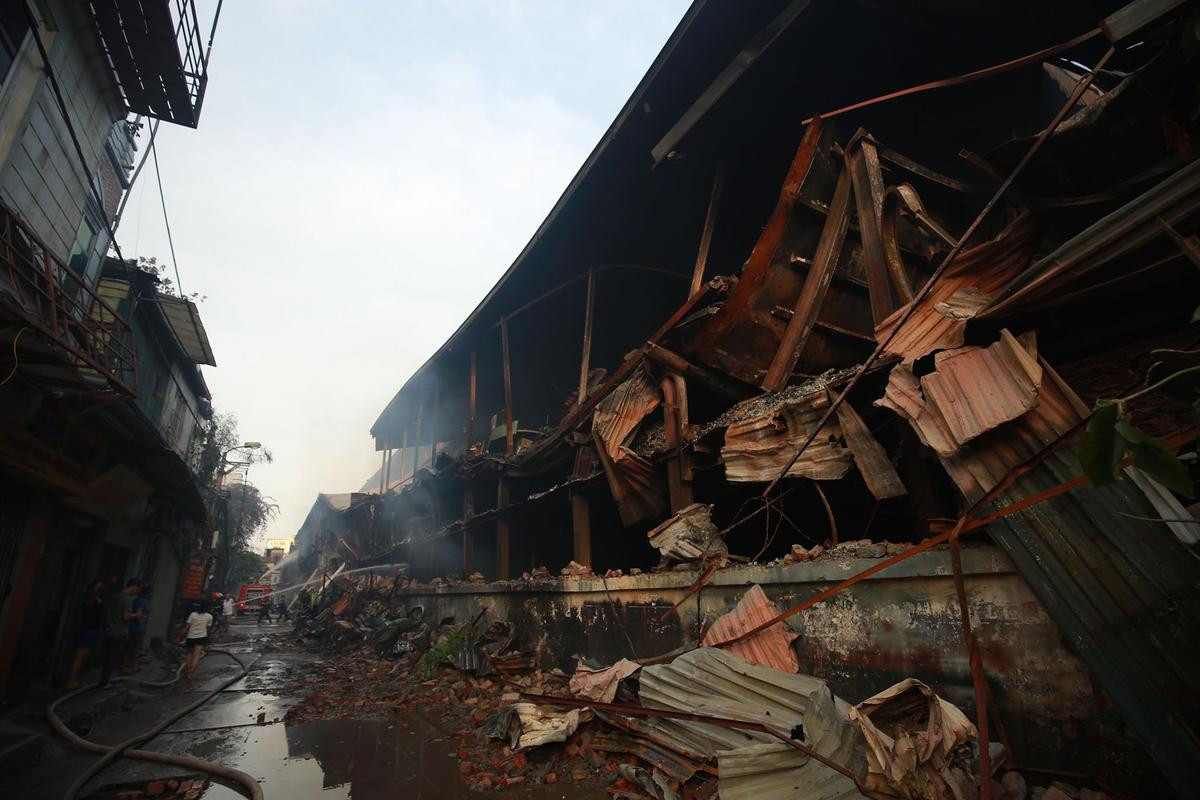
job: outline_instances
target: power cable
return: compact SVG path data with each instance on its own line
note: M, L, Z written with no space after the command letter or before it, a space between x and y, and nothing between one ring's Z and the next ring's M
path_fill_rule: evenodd
M180 297L184 296L180 278L165 199L155 144L152 137L149 144L149 150L152 155L164 219L176 280L176 287Z
M12 343L13 363L12 369L6 377L0 381L0 387L4 386L13 378L17 371L19 366L19 362L17 346L19 340L21 336L28 328L23 326L15 336Z
M129 188L125 193L119 205L114 217L113 226L114 233L119 226L127 203L132 194L132 190L149 155L150 149L153 145L160 121L156 119L153 124L150 131L147 147L137 165L129 181Z

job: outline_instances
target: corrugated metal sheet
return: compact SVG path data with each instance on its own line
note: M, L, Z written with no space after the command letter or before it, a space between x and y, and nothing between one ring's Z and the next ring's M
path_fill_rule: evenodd
M849 719L849 705L834 696L825 682L809 676L783 672L751 664L732 653L712 648L702 648L686 653L668 664L643 667L640 679L640 699L645 706L759 722L792 736L803 730L803 741L818 752L861 776L866 774L865 743L860 731ZM719 792L723 800L764 800L768 797L802 797L811 800L860 797L858 789L850 779L765 734L756 731L734 730L709 724L653 718L645 723L655 740L682 752L695 752L707 757L718 756L721 774Z
M795 674L799 669L799 663L792 644L798 634L781 622L743 641L731 645L727 649L749 662ZM780 611L766 596L761 587L755 583L746 591L734 609L717 620L706 633L701 645L708 646L731 639L777 616Z
M1031 214L1023 212L994 239L962 252L927 295L920 301L917 309L887 346L886 354L901 356L904 362L910 362L933 351L959 347L963 344L966 321L958 313L966 290L991 297L1023 270L1031 257L1035 243L1036 226ZM903 306L876 327L876 339L882 343L908 306Z
M1005 329L999 341L986 348L965 347L939 352L935 357L935 371L916 380L910 364L902 363L893 368L884 396L877 404L888 408L909 419L922 441L942 456L949 456L959 451L964 444L993 429L1026 413L1036 405L1042 370L1031 350L1035 349L1031 336L1021 343Z
M607 397L597 405L593 416L592 431L604 442L609 456L615 460L619 459L621 446L628 445L641 422L660 402L659 390L643 368L639 368L631 377L622 383Z
M1027 307L1052 305L1056 295L1064 294L1063 288L1086 273L1129 253L1164 235L1159 219L1175 226L1200 211L1200 158L1184 166L1159 184L1095 223L1031 266L1003 286L982 312L982 317L1010 314Z
M760 416L731 424L726 430L721 456L725 464L726 479L735 482L768 481L773 480L817 424L829 401L823 390L799 399L783 404ZM788 477L805 477L818 480L836 480L844 476L851 466L851 454L837 442L841 435L840 427L830 422L787 472Z
M1154 522L1156 509L1134 482L1126 480L1102 488L1086 485L994 522L988 527L993 539L1005 549L1077 654L1082 659L1169 780L1185 794L1200 784L1200 636L1200 559L1195 551L1180 543L1165 524ZM999 482L1013 466L1025 462L1081 420L1088 410L1043 360L1044 378L1034 410L976 439L942 462L968 500L975 500ZM1064 447L1018 480L996 503L1001 508L1077 478L1082 472L1074 452Z

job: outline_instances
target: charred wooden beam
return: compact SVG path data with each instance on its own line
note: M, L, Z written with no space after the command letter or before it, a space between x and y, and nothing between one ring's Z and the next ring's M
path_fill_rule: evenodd
M581 358L580 372L576 405L582 404L586 398L592 339L594 307L595 273L594 269L589 269L587 276L587 286Z
M723 376L717 372L695 364L676 353L649 341L644 348L647 357L675 372L685 375L715 392L731 399L742 401L753 392L740 384Z
M514 443L511 369L509 339L507 317L502 316L500 320L502 352L502 364L506 428L506 455L511 458L514 453Z
M843 170L839 177L813 260L780 343L762 384L765 391L776 392L786 386L815 323L829 288L846 235L849 223L849 203L851 180L848 168Z
M694 295L701 290L709 253L715 220L717 204L723 187L724 175L723 165L718 165L714 179L701 237L689 292L689 296Z

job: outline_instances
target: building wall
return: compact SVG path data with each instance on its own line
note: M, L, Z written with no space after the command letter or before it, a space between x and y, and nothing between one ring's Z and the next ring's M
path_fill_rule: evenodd
M542 669L574 670L577 655L611 663L620 658L647 658L662 655L699 638L699 632L734 607L750 585L758 583L781 610L876 563L878 559L828 558L788 566L721 569L696 595L687 594L697 575L691 571L597 579L572 579L416 588L403 593L409 609L422 605L425 620L433 624L448 617L464 623L486 608L486 621L509 620L517 626L519 649L537 651ZM1064 644L1056 626L1002 551L990 544L966 545L963 558L972 623L1001 713L1019 763L1030 766L1051 766L1110 776L1126 786L1159 779L1140 746L1130 737L1080 660ZM974 700L969 664L962 634L948 551L943 548L913 557L789 619L802 672L826 679L835 693L854 704L907 677L917 677L974 717Z
M69 257L91 192L49 81L43 72L24 111L21 130L8 149L0 177L0 200L17 210L53 253L65 260ZM66 0L52 0L46 3L58 28L46 46L89 168L94 174L104 155L104 145L113 124L125 115L107 66L103 61L91 25L77 5ZM9 77L14 84L13 97L0 98L5 105L0 114L8 127L21 110L25 75L15 74ZM25 37L23 66L40 62L32 36Z

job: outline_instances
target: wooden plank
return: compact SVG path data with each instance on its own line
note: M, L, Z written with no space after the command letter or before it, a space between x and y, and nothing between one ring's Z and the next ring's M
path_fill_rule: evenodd
M511 458L514 453L514 440L513 421L511 365L507 317L502 316L500 321L502 352L502 361L506 430L506 455Z
M882 207L883 183L881 170L875 146L864 138L860 138L857 147L847 158L852 176L864 267L867 278L870 301L874 324L878 325L895 310L880 227L880 218Z
M590 504L587 496L579 492L571 492L570 498L572 517L573 543L573 559L578 563L588 566L592 565L591 543Z
M718 165L714 178L712 190L710 196L689 292L689 296L697 293L701 288L703 284L715 220L717 204L723 187L724 177L724 165Z
M761 386L768 392L777 392L786 385L807 342L827 294L843 246L849 223L849 200L851 185L849 170L844 168L838 179L813 260L778 348Z
M506 514L502 514L497 520L497 537L496 542L497 560L497 580L508 580L510 576L510 523ZM502 477L498 480L497 489L497 509L504 509L508 507L510 498L510 489L507 479Z
M837 409L837 417L847 446L868 488L877 500L881 500L907 495L907 490L881 444L876 439L860 416L849 403L842 403Z
M582 404L587 396L588 377L593 326L595 277L594 271L590 267L587 276L587 288L580 372L576 405Z

